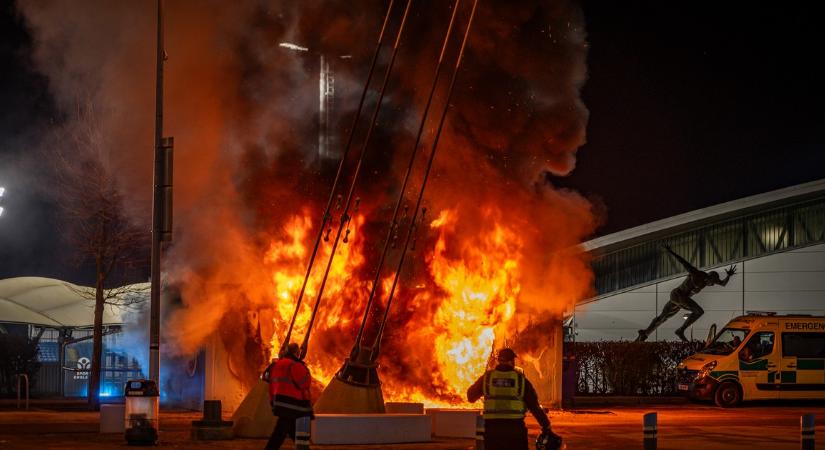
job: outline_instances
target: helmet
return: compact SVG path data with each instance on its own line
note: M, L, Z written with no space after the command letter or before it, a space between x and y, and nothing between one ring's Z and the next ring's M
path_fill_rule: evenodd
M497 355L497 359L501 361L515 361L516 355L514 351L508 347L500 349Z
M300 346L296 343L288 343L288 344L280 348L278 355L279 359L289 356L291 356L296 359L300 358Z
M562 438L554 433L548 428L548 429L543 430L541 434L537 437L536 442L536 450L558 450L562 449Z
M298 344L296 343L289 343L287 347L287 349L286 353L296 358L300 358L300 348Z

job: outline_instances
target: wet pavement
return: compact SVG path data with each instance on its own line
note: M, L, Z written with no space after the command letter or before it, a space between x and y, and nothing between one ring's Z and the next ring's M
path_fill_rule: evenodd
M817 448L825 449L825 405L818 403L798 404L753 404L733 409L722 409L707 405L679 404L598 407L593 405L573 410L550 413L554 431L564 437L568 449L621 449L642 448L642 416L648 412L657 412L659 425L658 449L799 449L800 416L804 413L815 413L818 417L817 436L819 440ZM98 433L98 414L84 411L57 411L33 405L31 411L0 410L0 449L93 449L128 448L121 434L103 435ZM160 448L185 449L263 449L265 440L244 439L206 442L189 440L189 421L200 419L200 413L181 411L163 411L161 417ZM347 450L356 448L429 449L467 449L473 446L472 439L442 439L427 443L386 446L312 446L317 450L332 449ZM528 424L532 441L539 432L537 424L530 418Z
M683 405L647 405L643 407L612 407L608 409L593 409L559 413L553 416L554 429L565 438L568 448L597 449L642 448L642 424L644 413L658 412L658 449L688 449L695 450L718 449L794 449L800 448L800 415L814 412L819 418L816 431L820 439L816 448L825 450L825 404L765 404L747 405L732 409L723 409L708 405L687 404Z

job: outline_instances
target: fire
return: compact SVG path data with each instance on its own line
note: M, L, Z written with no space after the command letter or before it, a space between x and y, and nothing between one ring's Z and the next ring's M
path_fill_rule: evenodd
M516 310L521 289L520 276L522 241L515 231L499 223L492 222L470 239L458 239L456 229L460 217L458 211L446 208L430 224L430 231L437 236L431 248L425 250L424 260L429 282L418 285L409 298L395 298L393 309L408 301L419 312L407 323L404 331L416 336L415 348L426 347L426 352L409 350L400 354L412 360L422 353L433 355L434 370L431 375L441 386L437 393L409 386L404 379L384 378L385 396L388 401L420 401L432 406L463 404L463 394L484 370L494 345L502 342ZM358 232L365 218L358 215L353 222L353 238L348 244L340 243L331 270L312 337L341 332L342 349L352 345L351 339L363 313L370 282L359 278L364 262L364 239ZM314 238L311 219L305 214L289 218L283 228L284 233L271 243L265 257L265 264L271 267L276 311L274 319L275 331L270 342L272 352L280 346L293 312L304 274L305 266ZM330 242L322 242L295 325L292 341L301 342L331 248ZM316 346L309 351L308 363L316 379L327 384L347 354L330 354L330 348ZM384 293L389 291L393 275L385 272L380 284Z
M483 370L491 350L512 339L525 363L537 360L548 345L546 329L532 325L555 316L591 291L592 275L587 257L572 249L599 225L589 202L574 192L553 187L552 177L568 175L575 167L577 149L584 143L588 114L579 94L586 77L587 44L583 16L576 1L539 9L526 2L482 2L451 106L425 199L439 217L418 230L417 250L405 264L378 363L386 400L422 400L429 404L462 403L466 386ZM168 46L174 57L166 68L167 128L183 145L176 155L176 227L175 240L164 253L164 281L181 295L165 310L164 341L170 353L191 356L203 348L221 348L215 354L227 361L216 373L233 376L223 384L227 393L248 388L284 337L295 306L319 224L316 214L332 183L331 172L316 164L317 70L278 45L293 38L314 36L332 51L352 53L347 69L337 71L334 124L356 112L355 100L381 20L381 8L355 8L340 2L285 2L274 6L250 2L216 2L217 8L202 8L198 2L169 2ZM100 115L97 127L103 142L123 143L111 160L132 219L148 222L151 162L140 156L153 128L154 106L145 74L136 70L154 50L142 26L121 26L111 18L146 24L155 18L137 2L103 2L79 24L65 19L76 13L71 2L16 2L33 35L32 67L48 77L62 118L54 134L57 140L81 125L72 111L78 92L88 92ZM308 362L317 379L326 383L348 355L364 311L387 222L387 205L392 205L411 136L410 125L418 122L421 100L451 7L444 1L416 12L417 43L401 54L386 101L391 116L382 115L375 139L382 151L370 153L364 160L372 175L359 179L359 194L368 204L352 221L349 243L339 245L309 347ZM323 241L297 319L293 340L301 343L332 244ZM378 310L384 305L398 250L394 249L380 278ZM90 51L89 44L106 40L116 30L118 51ZM338 145L342 149L344 130L334 125ZM554 39L534 39L552 28ZM531 44L501 46L501 40ZM75 73L99 74L76 80Z
M315 237L312 233L312 220L306 212L288 219L283 228L283 235L271 242L263 262L273 270L272 279L276 311L273 321L275 331L270 340L270 353L274 355L280 347L292 318L305 274L307 260ZM357 232L365 220L363 215L356 215L350 223L351 237L347 243L339 243L324 290L315 332L322 332L334 327L348 327L366 301L367 292L360 288L365 284L355 277L364 262L363 251L363 239ZM319 248L314 269L309 278L291 338L293 342L302 342L319 289L331 250L331 241L334 237L334 229L330 236L330 242L323 242ZM307 362L316 379L327 383L338 368L334 365L322 363L323 358L314 357L311 351Z
M497 336L503 336L505 328L514 314L520 289L519 279L520 251L522 244L516 233L496 223L491 230L479 234L476 238L448 244L447 237L458 217L456 211L444 210L432 224L440 233L428 265L434 281L446 294L434 315L435 351L441 374L459 394L464 392L486 368L488 358ZM456 257L448 256L448 245L457 245Z

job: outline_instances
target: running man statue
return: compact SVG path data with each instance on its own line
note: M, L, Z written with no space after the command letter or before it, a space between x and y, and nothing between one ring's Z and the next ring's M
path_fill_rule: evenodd
M675 334L684 342L688 341L684 334L685 330L702 316L704 311L692 297L708 285L718 285L725 286L736 271L736 266L732 265L725 271L727 275L724 279L720 279L719 273L715 271L705 272L700 270L693 266L681 256L676 253L668 246L663 247L682 264L688 272L687 278L676 288L671 291L670 299L665 305L662 311L650 324L647 329L639 330L637 341L645 341L653 331L682 309L691 311L683 325L676 330Z

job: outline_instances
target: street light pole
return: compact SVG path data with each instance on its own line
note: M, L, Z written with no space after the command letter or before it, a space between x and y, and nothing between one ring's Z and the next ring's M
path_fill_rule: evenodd
M163 0L158 0L157 7L156 101L155 141L154 156L153 187L152 232L150 287L150 308L149 379L159 383L160 308L160 269L163 201L161 184L164 158L162 145L163 137L163 66L164 62L163 17L162 12Z
M289 42L281 42L278 46L295 52L307 53L319 57L319 89L318 128L319 126L317 155L320 160L338 159L340 156L334 150L334 137L330 130L333 111L334 99L335 94L334 87L333 59L328 58L324 53L317 52L305 47ZM339 55L338 58L343 60L350 59L352 55Z

